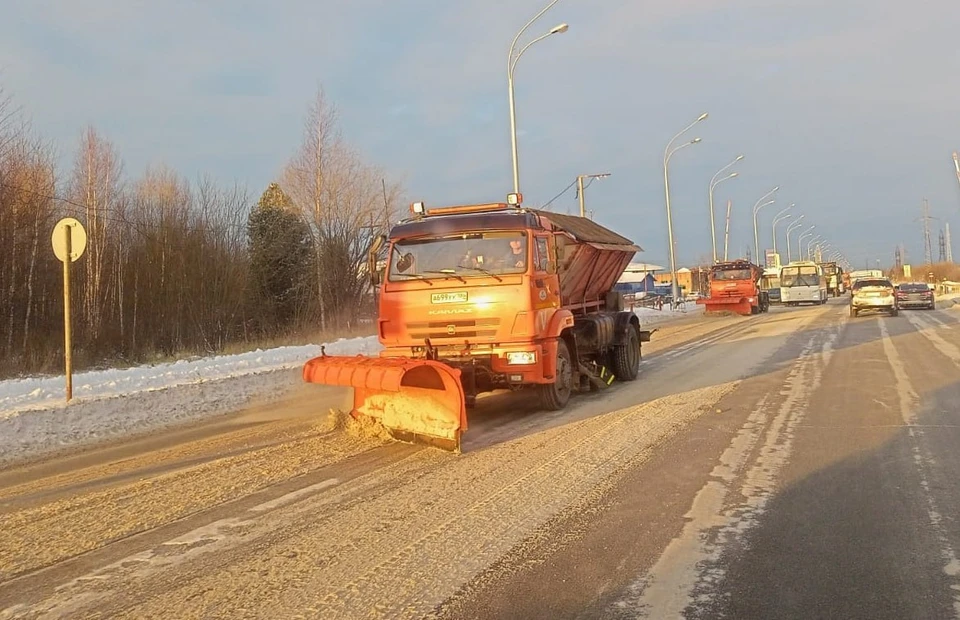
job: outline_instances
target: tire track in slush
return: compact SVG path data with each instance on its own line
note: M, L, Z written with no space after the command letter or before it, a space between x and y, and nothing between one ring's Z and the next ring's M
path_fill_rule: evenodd
M786 389L779 393L785 398L778 406L768 397L762 398L744 425L721 456L708 481L695 496L680 535L671 541L651 569L628 586L623 597L604 610L603 618L679 618L692 608L710 603L716 596L715 585L721 582L725 572L719 561L724 550L744 536L758 521L775 492L778 475L791 456L795 429L804 416L807 402L818 386L844 324L841 320L829 333L818 331L804 344L798 359L791 368L784 382ZM725 509L739 475L743 478L739 489L742 500ZM750 468L743 472L759 444L759 451Z
M929 481L930 477L929 473L936 465L935 457L930 451L923 448L924 428L916 423L917 413L920 408L920 397L910 381L905 365L892 340L885 321L881 320L880 325L881 339L886 356L893 371L901 416L906 426L915 468L919 478L929 523L940 544L940 553L943 563L943 572L954 583L950 585L955 617L960 619L960 563L949 539ZM910 322L918 328L918 332L934 344L939 351L960 367L960 349L944 340L932 330L924 329L925 322L911 317Z
M679 394L515 440L508 444L450 459L437 459L424 452L416 457L433 461L416 474L381 481L380 487L392 489L374 497L356 496L352 504L334 503L326 518L318 520L313 506L334 491L347 492L349 484L334 486L317 498L311 497L275 510L269 524L259 521L250 526L265 531L246 547L208 555L179 569L132 579L120 572L97 584L107 591L94 592L98 599L90 599L90 585L57 596L60 603L72 597L72 612L93 608L114 617L184 617L216 610L219 615L358 617L385 615L400 618L422 618L557 513L575 502L627 464L642 458L667 437L677 433L737 386L736 382ZM52 614L65 610L64 605L41 606Z

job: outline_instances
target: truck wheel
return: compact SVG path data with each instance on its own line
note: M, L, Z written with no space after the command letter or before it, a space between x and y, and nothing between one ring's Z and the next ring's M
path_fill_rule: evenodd
M641 357L641 347L637 330L633 325L629 325L625 343L614 348L612 359L612 367L616 378L621 381L633 381L638 377L639 371L639 365Z
M538 386L539 396L541 404L546 410L559 410L565 407L571 396L573 383L573 366L569 350L564 340L559 339L557 349L556 377L554 383L548 384L542 384Z
M894 309L890 310L890 316L893 317L897 317L899 312L898 311L897 309Z
M856 308L852 307L850 309L850 316L851 318L855 318L858 316L858 312Z

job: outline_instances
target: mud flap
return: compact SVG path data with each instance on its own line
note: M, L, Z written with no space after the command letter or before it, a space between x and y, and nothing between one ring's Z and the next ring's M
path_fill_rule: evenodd
M402 441L432 445L450 451L459 452L461 433L467 429L465 398L459 370L434 360L414 360L403 358L383 358L336 356L321 355L308 361L303 367L303 377L306 382L320 384L354 387L353 417L367 416L376 419L395 438Z

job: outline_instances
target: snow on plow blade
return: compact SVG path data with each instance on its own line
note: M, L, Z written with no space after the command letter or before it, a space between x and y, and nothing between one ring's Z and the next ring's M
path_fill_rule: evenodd
M705 312L713 312L730 311L742 315L751 315L751 304L744 297L715 297L713 298L701 298L696 301L697 305L705 305Z
M432 445L456 452L460 452L460 435L467 427L464 392L460 380L460 371L437 361L400 358L382 358L321 355L308 361L303 368L303 379L309 383L354 387L353 418L365 416L377 419L395 439Z

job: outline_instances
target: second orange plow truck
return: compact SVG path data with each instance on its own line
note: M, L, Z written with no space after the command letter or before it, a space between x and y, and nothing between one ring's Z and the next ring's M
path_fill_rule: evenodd
M545 410L564 409L573 392L606 389L614 379L630 382L638 377L642 342L650 341L651 331L641 329L637 315L625 309L622 294L612 289L639 248L630 240L586 218L521 207L519 194L511 194L505 203L428 208L422 203L413 203L410 216L375 241L369 252L368 272L379 293L378 337L383 348L378 357L322 355L307 362L302 370L306 382L354 387L353 418L374 417L396 439L427 443L459 452L462 433L468 429L467 411L479 394L499 389L535 389ZM382 248L386 247L386 268L378 268Z
M709 296L697 299L697 304L704 305L706 312L730 311L742 315L758 314L769 310L769 297L767 292L761 289L759 282L764 273L762 268L742 259L731 261L714 263L709 274Z

